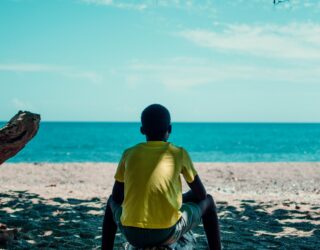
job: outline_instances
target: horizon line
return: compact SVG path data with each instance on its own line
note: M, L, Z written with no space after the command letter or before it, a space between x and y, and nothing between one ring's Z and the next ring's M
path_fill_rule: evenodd
M320 121L175 121L170 123L173 123L171 124L180 123L206 123L227 124L320 124ZM141 123L141 121L97 121L91 120L93 121L83 120L42 120L39 122L52 123ZM0 120L0 123L8 123L9 121Z

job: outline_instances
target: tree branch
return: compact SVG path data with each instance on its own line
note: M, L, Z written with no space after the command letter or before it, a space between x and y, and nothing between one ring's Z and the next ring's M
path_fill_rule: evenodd
M4 127L0 129L0 165L8 159L16 155L19 151L23 149L26 144L35 136L39 128L40 119L40 115L36 114L26 111L19 111Z

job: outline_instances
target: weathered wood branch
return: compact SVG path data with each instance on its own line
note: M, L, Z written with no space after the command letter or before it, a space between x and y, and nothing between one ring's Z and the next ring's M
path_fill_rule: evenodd
M5 244L15 239L17 235L17 229L10 229L4 224L0 223L0 247L2 250L1 246L2 244L6 245Z
M16 155L19 151L23 149L26 144L35 136L39 128L40 119L40 115L25 111L19 111L4 127L0 129L0 165L8 159Z

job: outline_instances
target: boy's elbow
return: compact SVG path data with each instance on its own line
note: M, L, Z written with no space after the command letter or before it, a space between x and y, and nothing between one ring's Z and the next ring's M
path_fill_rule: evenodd
M188 184L191 189L193 192L195 196L199 201L204 200L207 198L207 193L205 188L201 181L200 177L198 175L194 178L193 182L189 183Z
M113 187L112 193L112 197L115 202L119 204L121 204L123 202L124 198L124 183L123 183L116 181Z
M200 202L206 199L207 197L207 193L205 192L200 191L200 193L198 189L197 191L192 190L192 192L196 201L199 202Z
M113 200L117 203L119 204L123 204L122 203L124 199L123 195L122 195L116 194L118 195L112 195Z
M205 200L207 198L207 194L205 190L204 192L201 193L198 198L200 199L198 200Z
M193 189L193 193L194 192L196 196L199 201L205 200L207 197L207 193L205 189L198 189L194 191Z

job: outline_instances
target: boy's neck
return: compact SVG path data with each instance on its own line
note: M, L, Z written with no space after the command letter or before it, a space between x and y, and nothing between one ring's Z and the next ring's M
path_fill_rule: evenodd
M167 142L167 139L165 138L150 138L146 137L146 140L147 142L152 141L160 141Z

